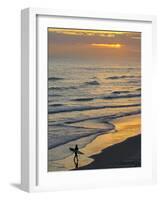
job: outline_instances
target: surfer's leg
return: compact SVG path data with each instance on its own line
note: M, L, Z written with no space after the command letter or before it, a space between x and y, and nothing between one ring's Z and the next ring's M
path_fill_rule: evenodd
M79 161L78 156L79 155L76 155L77 163Z
M78 168L78 161L79 163L78 155L75 154L74 159L75 168Z

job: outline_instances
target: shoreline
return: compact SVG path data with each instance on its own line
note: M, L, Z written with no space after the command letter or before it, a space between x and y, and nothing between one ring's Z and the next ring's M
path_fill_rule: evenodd
M135 115L123 117L109 121L115 126L116 130L115 132L108 132L98 136L92 141L83 148L79 150L84 153L84 155L80 155L79 158L79 165L77 170L87 169L87 166L92 165L92 163L95 163L95 161L105 150L113 147L124 142L129 138L131 138L135 136L140 135L140 114ZM49 172L52 171L57 171L61 170L62 171L75 169L75 165L73 161L73 155L70 156L62 160L56 161L51 162L49 166ZM107 157L105 155L104 159L105 161ZM107 168L109 167L104 167Z

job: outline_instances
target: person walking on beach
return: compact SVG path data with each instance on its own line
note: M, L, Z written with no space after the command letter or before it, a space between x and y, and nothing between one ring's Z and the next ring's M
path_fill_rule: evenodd
M78 159L78 154L85 154L80 151L79 150L78 146L76 143L75 148L70 148L72 147L68 148L74 153L74 158L73 159L75 166L75 168L78 168L79 158Z
M74 158L75 168L78 168L78 161L79 163L78 155L79 149L77 143L74 149L74 155L75 153Z

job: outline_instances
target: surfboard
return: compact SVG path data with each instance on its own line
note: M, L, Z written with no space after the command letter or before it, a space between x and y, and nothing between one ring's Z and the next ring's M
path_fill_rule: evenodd
M72 151L74 153L75 153L75 149L73 148L69 148L71 152ZM76 152L79 154L85 154L83 152L79 151Z

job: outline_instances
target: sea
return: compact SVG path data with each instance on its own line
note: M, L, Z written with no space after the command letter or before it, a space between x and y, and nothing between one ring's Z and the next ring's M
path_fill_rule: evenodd
M58 62L49 62L48 69L48 151L52 150L52 155L48 154L48 162L60 160L69 156L73 153L69 149L77 144L79 148L82 148L92 141L99 135L111 132L115 132L115 128L112 122L112 120L120 117L129 116L141 113L141 66L136 64L132 65L96 64L98 63L90 64L85 64L82 62Z

